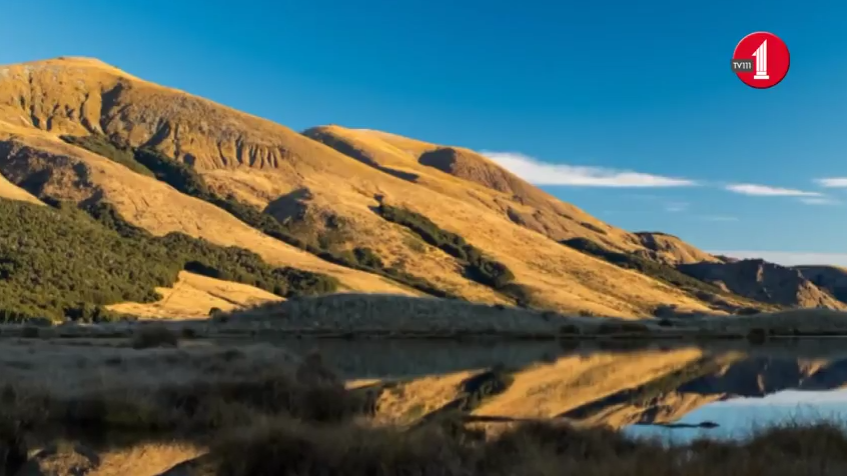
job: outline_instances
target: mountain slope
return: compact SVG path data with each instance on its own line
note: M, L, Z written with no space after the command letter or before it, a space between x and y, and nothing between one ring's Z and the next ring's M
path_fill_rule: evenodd
M13 184L0 174L0 198L6 198L6 199L23 201L35 204L39 204L44 205L38 199L28 192Z
M847 269L838 266L808 265L803 266L794 266L793 268L799 270L805 278L806 278L819 288L825 290L834 297L843 302L847 302Z
M178 281L170 288L155 288L163 299L152 303L125 302L107 306L109 310L123 314L127 314L145 318L169 319L206 318L211 310L215 308L225 311L254 306L258 304L284 299L271 293L245 284L222 280L183 271L179 274Z
M671 265L688 264L703 262L722 263L722 259L698 249L675 236L657 232L636 232L634 234L639 240L646 250L639 250L635 253L662 263Z
M81 203L103 201L112 204L122 216L133 224L160 236L173 232L180 232L224 246L238 246L256 251L270 263L277 265L288 265L307 270L325 273L339 278L344 286L351 290L366 292L408 292L377 277L328 263L302 251L273 239L251 228L218 208L180 193L155 179L135 173L120 165L80 148L69 145L47 133L37 130L28 130L26 135L5 133L0 128L0 173L36 195Z
M787 267L757 259L752 259L728 263L702 263L679 265L678 270L703 281L717 285L736 294L763 302L768 302L795 307L818 307L834 309L847 309L847 305L809 281L799 269Z
M600 221L573 205L564 203L501 167L482 155L464 148L442 146L373 130L349 129L334 125L311 128L303 134L324 143L366 164L434 190L467 201L472 201L507 217L516 224L543 234L556 241L574 238L588 238L613 250L636 253L666 264L691 263L720 260L672 236L658 233L630 233ZM447 184L458 184L454 188Z
M10 181L38 196L54 195L79 202L111 202L125 219L157 234L180 231L224 245L238 245L256 251L268 261L337 276L348 289L375 292L410 292L377 276L333 265L260 233L219 208L180 193L166 185L95 154L60 142L57 135L103 135L135 147L152 147L198 171L213 190L266 210L285 223L299 225L316 240L342 251L364 246L373 250L388 266L401 267L465 298L485 302L509 300L498 291L466 277L461 260L419 240L408 228L385 220L374 211L381 201L421 214L444 230L464 238L468 243L513 272L516 284L526 288L538 304L563 310L632 317L648 315L659 305L673 303L690 310L708 310L702 302L671 286L569 249L509 218L507 209L536 213L496 190L422 165L434 174L429 184L418 184L369 165L279 125L176 90L147 83L99 62L72 58L43 61L0 68L0 119L9 126L0 125L0 170ZM641 246L637 240L552 199L542 214L570 211L581 221L608 231L609 240L633 250ZM590 228L569 224L574 229Z
M507 218L517 224L557 240L578 236L585 236L618 249L631 250L637 246L637 242L621 230L615 229L589 215L575 206L561 202L474 152L466 149L440 146L377 131L348 129L336 126L310 128L303 134L328 145L364 163L443 194L465 201L473 202Z

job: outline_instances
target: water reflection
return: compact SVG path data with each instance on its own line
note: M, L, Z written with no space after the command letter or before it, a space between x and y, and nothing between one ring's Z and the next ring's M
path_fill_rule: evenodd
M563 418L579 424L605 424L624 429L629 434L683 440L705 435L718 438L743 437L756 427L789 421L807 422L822 419L847 420L847 375L847 351L840 340L810 341L752 347L738 343L704 346L662 344L624 348L592 344L522 343L459 343L407 341L301 341L288 345L301 353L316 348L348 379L401 379L401 386L387 391L380 408L394 418L421 416L450 403L461 393L461 385L473 374L498 365L506 367L512 378L509 386L497 394L487 395L466 412L471 417L500 420Z

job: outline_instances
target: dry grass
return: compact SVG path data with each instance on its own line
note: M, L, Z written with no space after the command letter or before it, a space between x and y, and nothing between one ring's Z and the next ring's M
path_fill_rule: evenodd
M36 340L18 342L0 341L0 465L19 466L43 441L52 444L60 437L56 425L101 435L108 445L96 451L102 461L92 474L152 475L189 458L198 458L180 466L203 474L227 476L379 475L556 475L563 474L656 476L685 475L835 475L847 470L847 439L841 429L829 424L762 429L749 440L730 442L697 441L683 446L668 446L655 441L627 439L612 429L575 427L549 421L499 425L499 430L483 432L448 416L409 429L409 420L376 421L363 419L361 411L368 409L362 393L348 391L317 353L298 358L279 348L261 345L224 349L198 343L180 348L135 350L127 347L75 346ZM482 404L511 401L507 415L521 416L513 396L528 399L527 406L553 407L533 397L542 386L563 399L562 406L573 406L639 383L632 376L653 380L702 355L692 350L658 352L650 351L594 359L584 356L513 373L511 386L501 395L492 395ZM416 402L433 403L431 411L452 401L470 374L458 374L441 379L423 379L390 394L393 409L406 414ZM570 380L570 384L553 389L537 378L543 374ZM130 431L138 436L105 436L116 430Z
M118 164L82 149L65 143L53 134L30 128L8 126L0 120L0 145L8 147L8 156L0 160L0 174L17 183L40 170L50 168L52 176L45 188L45 193L60 199L80 202L97 196L114 205L124 218L156 235L164 235L171 232L182 232L191 236L204 238L217 245L243 247L259 253L268 263L328 274L337 277L346 289L364 292L382 292L409 294L404 288L387 282L378 276L331 264L303 251L274 239L250 227L221 209L200 200L182 194L167 185L152 178L137 174ZM74 183L87 185L80 188L74 187ZM4 113L0 107L0 119Z
M655 338L746 338L751 332L761 334L763 338L786 336L847 335L847 312L822 309L802 309L749 316L722 316L706 315L672 319L646 319L635 322L612 317L587 317L537 311L505 306L491 306L455 300L384 295L345 294L292 300L287 302L263 304L253 308L236 311L228 315L228 324L234 326L249 326L340 334L349 333L365 335L371 333L380 335L460 338L487 335L509 337L564 337L577 339L608 338L650 339Z
M133 333L131 340L131 346L135 349L143 349L163 347L177 347L179 344L179 335L172 330L164 326L154 324L136 328Z
M212 451L219 474L229 476L301 475L310 474L354 476L358 475L381 476L405 474L451 476L492 475L559 475L563 474L655 476L768 475L838 475L847 471L847 437L840 428L826 424L765 430L749 441L725 443L699 441L687 446L667 447L655 442L628 440L613 431L604 429L578 429L555 423L532 423L520 425L488 440L468 431L455 431L455 427L429 426L413 432L402 432L389 428L364 428L355 426L322 428L285 422L272 422L239 431L217 441Z
M139 431L166 430L176 432L202 431L281 413L309 420L331 421L346 418L358 408L341 383L315 359L301 360L277 348L266 346L252 346L228 349L201 347L177 349L150 349L141 351L123 347L79 347L36 341L25 344L1 343L0 364L4 370L0 378L4 412L13 412L18 421L33 424L51 423Z
M682 319L675 321L676 325L682 328L693 328L701 330L704 334L726 333L746 336L752 331L766 336L823 335L847 335L847 312L824 309L797 309L773 313L765 313L748 316L739 316L723 317L707 316Z
M41 201L26 191L8 181L4 176L0 175L0 198L5 198L15 200L24 201L39 205L44 205Z
M58 141L57 134L86 135L85 122L99 133L120 135L133 145L154 142L164 153L189 159L219 193L231 193L262 208L299 189L308 189L312 195L304 204L309 215L321 219L332 213L348 222L351 240L343 246L371 246L388 264L405 264L409 270L469 299L492 303L503 300L489 289L465 279L456 261L429 247L424 254L409 245L406 231L386 222L372 211L378 194L390 202L426 215L442 228L458 234L513 270L519 283L530 287L538 301L562 310L625 317L644 317L660 304L676 304L682 310L705 311L705 304L670 286L564 247L545 235L514 223L509 217L510 209L543 225L574 236L592 236L618 249L635 250L643 248L630 234L597 221L572 206L557 201L524 183L522 198L443 173L402 156L414 141L362 136L366 147L382 147L418 168L428 169L428 178L420 183L407 181L363 163L285 127L179 91L146 82L94 60L71 58L0 67L0 140L10 151L8 160L0 161L1 172L16 185L48 165L53 172L45 189L60 198L82 201L96 195L113 204L127 220L156 234L179 231L223 245L235 245L251 249L273 263L337 276L347 289L364 292L416 294L376 276L335 266L254 231L220 209L183 195L165 185L98 156ZM160 134L163 122L170 124L170 134ZM484 158L474 156L476 161L492 167ZM604 232L582 226L583 221Z
M207 277L183 271L179 275L179 281L171 288L155 288L163 298L155 303L146 304L136 303L124 303L108 306L109 310L142 318L167 319L204 319L208 317L210 310L216 308L226 312L267 302L277 302L285 299L252 286Z

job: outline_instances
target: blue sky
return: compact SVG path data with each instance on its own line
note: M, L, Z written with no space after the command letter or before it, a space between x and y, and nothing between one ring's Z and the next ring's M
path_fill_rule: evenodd
M674 1L631 2L406 0L242 1L155 0L131 2L36 0L4 2L4 28L0 30L0 64L68 55L94 56L148 80L185 90L299 129L327 123L384 130L429 141L480 149L557 196L610 223L632 230L659 230L675 234L706 250L739 250L781 261L847 262L846 187L826 187L819 179L847 177L847 37L844 33L847 3L842 0L803 2L797 0L684 2ZM787 43L793 60L786 80L771 90L756 90L743 85L728 68L734 47L744 35L757 30L772 31Z

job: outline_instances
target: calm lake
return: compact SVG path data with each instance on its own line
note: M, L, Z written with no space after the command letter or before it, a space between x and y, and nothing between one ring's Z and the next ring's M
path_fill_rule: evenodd
M452 383L451 376L503 365L513 377L512 385L499 395L492 396L472 412L476 415L515 418L561 418L589 424L610 424L633 436L655 437L678 442L704 436L712 438L743 438L756 429L770 425L826 419L847 423L847 339L825 339L777 342L752 347L741 342L702 346L665 343L601 346L596 343L518 342L487 342L294 340L283 343L296 352L320 351L326 361L348 380L388 379L413 382L425 378L435 387L440 382ZM709 427L685 427L704 424Z

